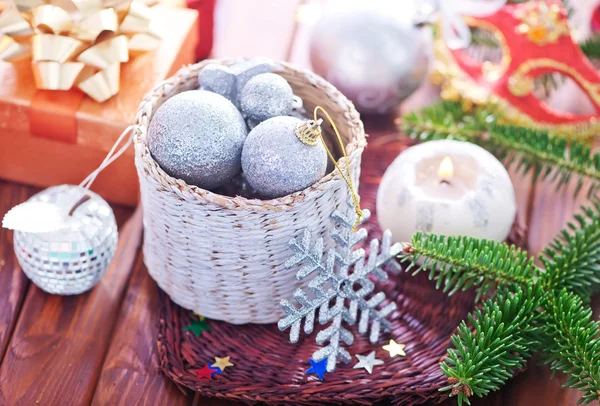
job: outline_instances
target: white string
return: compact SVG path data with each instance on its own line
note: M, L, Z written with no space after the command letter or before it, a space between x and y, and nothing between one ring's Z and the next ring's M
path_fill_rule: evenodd
M142 127L135 125L129 125L119 137L99 167L91 173L81 182L79 186L84 188L89 189L96 178L104 169L110 165L124 153L129 148L132 143L134 134L133 130L137 129L142 130ZM131 131L131 135L127 139L124 145L117 151L116 150Z

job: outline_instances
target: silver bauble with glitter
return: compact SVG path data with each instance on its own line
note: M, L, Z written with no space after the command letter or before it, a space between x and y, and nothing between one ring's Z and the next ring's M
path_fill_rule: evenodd
M292 107L294 97L292 88L285 79L278 75L273 73L264 73L253 77L247 83L242 90L239 97L240 109L244 116L254 122L261 122L274 117L288 115L292 112Z
M118 239L117 227L114 214L107 202L98 195L82 187L71 185L62 185L49 188L35 195L28 201L40 204L55 205L65 216L64 227L56 231L39 233L19 231L14 231L14 250L19 263L25 274L41 289L51 294L70 295L82 293L92 288L106 271L115 253ZM70 215L66 215L82 197L88 195L90 199L79 205Z
M202 69L198 76L199 85L202 90L207 90L222 95L239 107L239 95L249 80L257 75L274 71L276 66L271 60L263 58L253 58L235 64L230 66L226 66L218 64L209 64Z
M151 154L165 172L188 183L206 189L212 189L220 186L235 176L240 170L242 148L247 135L246 124L242 116L233 104L223 96L205 90L194 90L181 93L169 99L158 109L149 126L148 133L148 143Z
M245 143L242 155L242 167L245 179L254 190L265 198L277 198L305 189L318 181L325 175L327 167L327 153L321 141L314 146L310 146L300 141L296 134L296 129L305 121L292 117L281 116L272 118L261 123L250 132Z
M395 13L386 13L385 9L375 10L371 8L361 9L339 10L327 13L317 22L312 33L310 48L310 57L313 70L330 82L355 104L356 108L363 113L386 113L397 106L417 89L427 75L428 57L426 51L427 47L422 31L413 26L408 18L399 19Z

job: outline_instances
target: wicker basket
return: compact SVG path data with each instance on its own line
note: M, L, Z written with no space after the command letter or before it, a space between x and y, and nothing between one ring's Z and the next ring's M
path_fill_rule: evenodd
M144 260L150 274L174 302L203 316L236 324L276 322L280 316L279 301L283 298L290 298L299 284L295 277L296 270L286 270L284 264L291 254L287 242L306 228L325 237L327 246L332 244L326 232L332 225L330 213L347 199L347 187L338 171L332 171L314 185L302 191L280 198L267 201L220 195L185 183L166 174L150 155L145 134L154 112L164 101L178 93L198 87L197 74L209 63L230 65L240 60L208 60L182 69L173 77L157 86L141 103L136 120L139 127L135 135L135 161L141 185L141 197L144 210ZM318 104L325 108L333 118L345 142L353 178L358 183L361 155L366 143L363 126L353 105L336 89L322 78L284 63L277 63L276 73L286 78L309 112ZM330 146L336 146L331 130L327 125L323 132Z

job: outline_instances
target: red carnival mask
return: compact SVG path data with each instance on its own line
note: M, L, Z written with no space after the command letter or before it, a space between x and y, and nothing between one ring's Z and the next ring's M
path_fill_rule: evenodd
M504 7L494 14L487 17L464 17L470 27L490 31L499 43L503 53L500 62L495 64L488 61L481 63L470 57L466 51L449 49L440 36L436 41L437 73L441 74L444 84L443 97L448 98L459 97L477 104L497 104L503 109L505 119L512 123L530 127L547 129L562 136L585 138L595 135L600 126L597 120L600 116L600 76L571 37L566 12L558 2L531 1ZM589 97L596 111L594 115L579 115L556 111L537 98L534 92L536 78L543 75L557 73L570 77Z

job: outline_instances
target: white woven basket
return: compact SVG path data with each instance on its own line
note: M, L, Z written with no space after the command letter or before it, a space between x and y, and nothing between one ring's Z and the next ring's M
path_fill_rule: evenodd
M262 200L223 196L188 184L165 173L150 155L145 134L154 113L165 100L181 92L198 88L198 74L207 64L216 63L230 65L240 60L208 60L183 68L173 77L161 83L145 97L139 108L136 122L143 130L135 130L135 161L141 185L141 197L144 210L144 260L150 274L174 302L203 316L236 324L276 322L280 317L279 301L283 298L290 299L295 289L301 284L295 277L296 269L285 269L284 263L292 254L287 242L293 237L298 237L305 227L325 237L326 247L332 244L326 231L334 225L329 216L340 204L346 204L348 188L337 170L329 173L321 180L307 189L278 199ZM276 72L288 81L309 112L317 105L324 107L333 118L345 143L356 188L358 184L361 155L366 143L363 125L353 105L337 89L320 77L310 72L297 69L285 63L279 63ZM326 124L324 134L333 150L340 154L330 128ZM342 170L346 166L341 159Z

